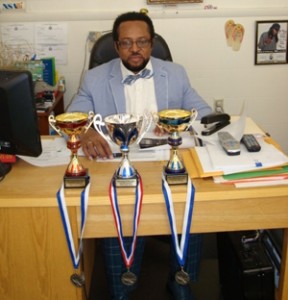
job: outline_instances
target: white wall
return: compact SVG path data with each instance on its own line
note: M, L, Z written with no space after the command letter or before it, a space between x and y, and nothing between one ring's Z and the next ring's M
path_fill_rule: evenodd
M225 111L230 114L239 114L244 100L248 107L248 113L257 123L274 137L288 153L288 120L287 116L288 108L288 64L259 66L254 66L255 38L255 21L260 20L288 20L288 7L287 0L254 0L252 6L249 0L234 1L220 0L210 3L192 4L185 4L176 6L152 5L147 5L145 0L108 1L104 0L88 0L84 1L66 0L59 1L45 0L26 0L26 13L0 13L0 22L35 21L64 21L68 23L68 65L58 65L58 72L66 77L67 91L65 97L67 105L79 86L79 81L85 60L85 45L88 31L101 31L110 30L115 16L129 10L138 10L145 7L149 10L149 14L153 19L156 31L166 39L170 47L174 61L183 64L186 68L192 84L209 104L213 105L213 98L223 98ZM236 52L227 47L224 32L224 24L229 19L233 19L237 23L241 23L245 28L245 34L240 51ZM207 4L211 4L214 8L209 10L204 9Z

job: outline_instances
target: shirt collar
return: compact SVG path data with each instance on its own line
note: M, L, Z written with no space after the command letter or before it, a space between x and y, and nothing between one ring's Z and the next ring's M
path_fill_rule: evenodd
M128 75L137 75L135 74L131 71L126 68L122 62L122 60L120 65L123 78L124 78ZM151 60L152 59L150 59L145 68L146 69L153 71ZM142 70L137 73L137 74L141 72Z

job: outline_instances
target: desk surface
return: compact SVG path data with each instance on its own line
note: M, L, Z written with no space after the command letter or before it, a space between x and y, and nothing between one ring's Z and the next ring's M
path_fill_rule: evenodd
M237 189L233 186L213 184L212 179L194 179L193 181L196 191L191 231L196 232L217 232L215 231L266 228L288 228L288 186L261 187L242 189ZM11 171L0 185L1 189L0 202L0 207L57 207L56 194L61 185L63 176L66 166L48 167L42 168L31 166L20 159L13 167ZM117 167L117 162L98 163L83 158L83 164L90 169L91 185L89 200L89 211L85 235L86 237L99 236L111 236L116 234L108 193L108 188L112 175ZM164 162L135 162L134 165L142 177L144 190L143 202L139 230L139 235L169 234L170 232L161 185L161 174ZM135 197L134 188L118 188L118 198L125 230L127 234L131 232L130 221L133 213ZM182 229L182 218L185 206L186 196L186 186L171 186L178 229ZM65 192L67 205L79 207L80 203L79 197L80 189L67 189Z

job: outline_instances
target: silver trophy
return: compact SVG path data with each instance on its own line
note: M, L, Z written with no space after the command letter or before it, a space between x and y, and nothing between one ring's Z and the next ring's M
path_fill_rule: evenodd
M188 174L185 167L180 155L178 151L178 147L182 144L182 139L179 133L188 130L196 118L198 114L196 109L192 109L191 111L179 109L169 109L158 112L157 116L154 116L157 126L163 129L169 133L168 142L172 149L170 159L167 165L164 169L164 173L168 184L186 184L188 180Z
M117 187L131 187L137 185L137 172L134 168L129 160L128 156L129 152L129 146L135 143L139 144L139 143L147 131L148 131L152 121L152 114L146 113L141 116L131 114L123 113L121 114L116 114L105 117L103 121L101 114L96 114L94 117L94 127L100 135L104 138L109 142L112 142L119 146L122 154L122 159L119 166L114 175ZM106 135L102 129L104 127L108 135Z

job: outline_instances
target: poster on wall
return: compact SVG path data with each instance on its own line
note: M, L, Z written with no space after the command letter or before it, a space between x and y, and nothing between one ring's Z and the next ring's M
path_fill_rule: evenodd
M288 20L281 20L277 21L256 21L256 30L255 53L255 65L280 64L286 64L288 59L287 50L287 43L288 39L287 36Z

